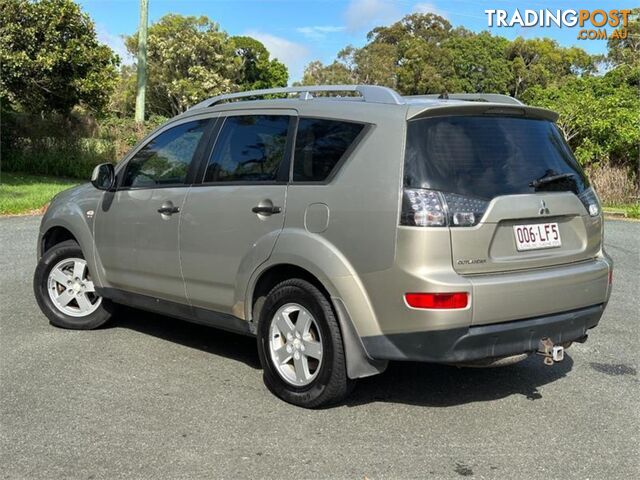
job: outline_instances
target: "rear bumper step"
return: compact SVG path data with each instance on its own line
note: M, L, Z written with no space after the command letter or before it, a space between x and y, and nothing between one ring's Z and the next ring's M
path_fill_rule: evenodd
M541 339L548 338L555 344L560 344L583 340L587 331L597 325L603 313L605 305L601 304L581 309L523 320L451 329L364 337L361 339L370 358L378 360L401 360L443 363L460 363L487 358L508 356L522 353L537 352Z

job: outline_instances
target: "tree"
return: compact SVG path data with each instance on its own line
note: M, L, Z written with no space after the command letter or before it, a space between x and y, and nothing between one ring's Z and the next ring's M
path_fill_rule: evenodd
M629 21L625 31L624 37L611 35L608 41L608 49L607 60L615 66L624 64L631 65L636 65L640 64L640 8L635 8L629 17ZM622 28L617 31L622 33Z
M148 28L147 62L148 66L147 107L148 112L170 117L184 112L191 106L208 97L233 91L239 87L236 82L241 68L241 59L235 56L235 49L227 34L219 29L218 25L204 16L199 17L168 14ZM133 55L137 50L138 35L135 34L124 39L128 49Z
M524 100L529 104L548 108L560 114L558 124L582 165L596 163L608 163L623 166L635 165L640 154L640 131L637 127L640 123L640 100L636 88L620 82L616 75L611 72L601 77L589 77L568 79L561 84L556 84L550 87L534 86L527 91Z
M588 76L596 71L596 64L594 59L583 50L575 47L567 48L560 47L556 41L548 38L536 39L525 39L518 37L507 46L506 57L511 63L511 68L513 76L513 82L510 88L510 94L518 98L522 96L527 88L535 85L546 86L563 78L579 75Z
M98 42L93 22L72 0L41 0L37 1L3 0L0 6L0 99L15 108L35 113L59 112L66 115L78 104L99 113L103 110L116 83L118 58L109 47Z
M343 84L357 84L354 72L342 63L335 61L332 64L324 66L320 61L313 61L305 69L301 85Z
M239 79L239 84L242 90L252 90L286 86L288 81L288 72L287 67L276 59L270 59L270 54L263 44L257 40L250 37L242 36L231 37L236 49L236 53L240 58L242 62Z
M118 117L134 117L136 99L137 77L136 67L133 65L121 65L119 72L118 80L109 101L108 111Z
M505 57L505 52L509 44L507 39L493 36L487 32L483 32L477 35L454 35L442 42L442 47L447 53L446 58L447 64L439 65L441 69L450 68L454 71L449 83L449 91L460 92L480 92L509 93L509 87L512 77L508 61Z
M520 98L530 86L540 85L546 86L563 79L578 76L588 76L596 71L596 59L579 48L563 48L551 39L517 39L511 42L503 37L493 36L488 32L474 33L462 27L455 28L444 18L434 14L416 14L409 15L389 26L375 28L367 35L368 43L361 48L348 47L340 52L335 62L325 66L318 62L310 64L303 79L303 83L319 83L328 78L348 79L352 83L369 83L394 87L404 94L416 94L451 92L484 92L507 93Z
M279 61L270 59L268 50L257 40L247 37L231 37L214 22L205 16L198 17L169 14L150 26L148 32L148 54L147 113L170 117L182 113L195 104L209 97L245 89L269 88L286 85L288 78L287 68ZM128 50L133 53L137 51L137 34L125 39Z
M430 13L425 14L415 13L406 16L401 20L387 27L377 27L367 34L367 38L370 42L377 43L384 43L392 45L397 45L409 37L420 38L426 42L436 44L448 37L452 29L450 22L444 18L438 15Z

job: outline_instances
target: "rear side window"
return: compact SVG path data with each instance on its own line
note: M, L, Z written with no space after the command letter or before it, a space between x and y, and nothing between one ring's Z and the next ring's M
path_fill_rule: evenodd
M170 185L180 185L185 183L188 170L193 159L196 150L209 120L202 120L185 123L169 129L154 138L149 142L130 159L127 165L122 187L150 187Z
M451 116L427 118L409 122L408 127L404 177L405 187L431 189L490 200L496 196L514 194L531 193L542 190L568 190L580 194L588 185L586 178L570 149L555 125L550 121L512 117L480 116ZM534 186L536 180L557 175L566 176L560 181L550 182L538 187Z
M291 117L274 115L248 115L227 117L218 136L214 149L209 160L205 175L204 182L231 182L235 181L250 182L269 182L276 181L285 156L288 131Z
M361 124L323 119L300 118L298 126L294 159L293 180L298 182L311 181L322 181L326 180L365 126Z

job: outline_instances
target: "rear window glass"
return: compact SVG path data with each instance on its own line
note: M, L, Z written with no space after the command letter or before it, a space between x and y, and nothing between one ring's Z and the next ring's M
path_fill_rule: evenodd
M296 138L293 179L295 181L322 181L326 180L349 148L364 126L360 124L331 120L303 118L299 120Z
M408 127L404 177L405 186L413 188L425 188L487 199L502 195L527 193L552 190L582 192L588 185L586 178L558 129L551 121L508 117L474 116L449 116L422 119L409 122ZM535 184L536 180L558 176L554 181Z

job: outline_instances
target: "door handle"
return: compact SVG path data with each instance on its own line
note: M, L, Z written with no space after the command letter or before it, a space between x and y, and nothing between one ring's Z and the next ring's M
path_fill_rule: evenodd
M278 214L282 212L282 208L278 206L267 206L260 205L252 207L252 211L254 213L268 215L274 214Z
M176 206L164 204L162 207L157 210L159 214L160 213L164 215L171 215L180 212L180 208Z

